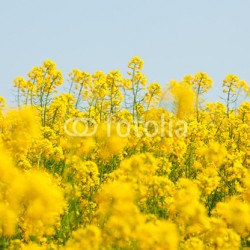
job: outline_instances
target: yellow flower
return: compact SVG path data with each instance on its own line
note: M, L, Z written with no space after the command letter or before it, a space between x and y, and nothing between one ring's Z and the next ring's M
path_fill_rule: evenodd
M143 68L144 62L139 56L135 56L133 57L132 57L128 65L129 68L133 70L141 70Z

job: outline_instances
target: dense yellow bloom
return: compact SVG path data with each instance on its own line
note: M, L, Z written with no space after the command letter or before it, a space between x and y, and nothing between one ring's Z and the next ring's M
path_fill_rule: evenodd
M241 201L236 199L231 199L229 202L225 203L222 202L217 204L216 211L228 224L230 226L238 233L241 235L245 235L246 236L249 234L250 230L250 204Z
M98 250L100 249L101 241L101 233L100 229L97 226L91 225L86 228L83 229L81 228L74 232L73 233L72 238L68 241L66 245L63 249L68 250L74 249L76 250L80 250L84 249L89 250Z
M201 190L203 190L205 194L209 195L210 194L215 190L216 190L219 185L220 181L220 177L218 175L216 168L212 167L207 167L209 168L204 168L201 172L197 177L197 181L201 188Z
M120 137L119 132L118 134L119 130L117 130L117 126L114 125L116 124L101 124L101 125L97 132L95 136L96 141L98 145L98 154L102 160L108 160L111 158L115 155L117 155L121 154L126 144L127 138L123 138L123 134L122 132Z
M39 66L33 67L26 77L17 77L14 81L14 85L17 90L18 109L7 110L4 97L0 97L0 249L132 249L136 250L155 249L205 249L247 249L250 245L250 107L248 99L238 105L237 100L240 92L249 93L249 85L236 75L228 74L223 83L223 89L226 94L225 103L215 102L204 103L201 97L212 88L212 79L205 73L199 72L193 75L185 75L181 81L172 80L165 91L157 81L147 85L147 76L142 72L144 61L138 56L132 58L128 65L128 76L124 76L118 69L106 72L96 71L92 74L74 68L69 75L69 90L65 93L57 93L57 89L63 82L62 73L51 60L46 60Z
M196 90L196 92L203 93L209 92L207 91L211 88L212 88L213 83L211 78L209 77L207 73L206 73L199 72L194 75L193 84L193 86Z
M25 108L19 112L15 110L10 110L3 118L1 122L1 131L3 142L8 149L12 152L13 156L18 157L26 152L30 147L34 138L38 137L40 132L39 130L40 128L38 123L39 119L35 112L32 108Z
M195 96L191 86L187 85L182 82L178 83L173 81L171 83L170 81L171 87L171 91L173 95L174 99L175 106L176 112L176 116L181 119L184 119L193 115L194 109Z
M239 86L239 84L240 80L238 76L232 74L228 74L224 80L223 83L224 90L222 91L226 92L230 91L234 93L236 92L236 88L240 87Z
M148 91L145 95L144 99L147 104L147 109L151 106L156 106L158 101L161 99L162 95L161 87L159 83L155 82L154 82L150 84L149 85L147 89Z
M143 225L140 225L137 230L139 245L138 249L143 249L147 250L154 249L160 250L165 249L174 250L178 248L179 239L177 230L176 226L172 223L158 220L156 223L150 222Z
M41 171L35 171L23 172L13 166L13 164L7 152L2 147L0 157L3 161L0 165L0 193L1 201L0 205L1 221L0 219L1 227L1 234L10 236L15 234L17 224L23 231L23 237L26 238L33 235L38 236L45 234L53 234L53 226L59 219L60 214L62 214L65 205L62 190L53 183L53 178L48 173Z
M133 70L141 70L143 68L144 62L139 56L135 56L133 57L132 58L130 62L129 61L128 67L132 69Z

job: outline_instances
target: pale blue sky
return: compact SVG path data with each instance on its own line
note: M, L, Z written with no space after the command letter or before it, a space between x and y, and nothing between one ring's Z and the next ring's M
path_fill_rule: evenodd
M221 82L227 73L234 73L250 83L250 0L139 0L96 0L89 1L81 0L45 0L41 1L33 0L9 0L0 2L0 95L5 96L10 104L14 99L13 80L16 76L25 75L34 65L40 65L42 61L49 58L57 63L59 69L63 71L65 79L72 68L78 68L92 73L96 70L102 70L106 72L112 69L119 69L126 75L127 65L132 55L138 55L145 60L144 72L150 81L159 81L163 86L171 79L180 79L186 74L202 71L207 72L214 80L214 87L207 97L211 100L216 100L221 93Z

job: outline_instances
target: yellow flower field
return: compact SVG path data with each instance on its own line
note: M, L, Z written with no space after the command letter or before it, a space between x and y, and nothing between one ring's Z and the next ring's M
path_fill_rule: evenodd
M7 107L4 97L0 97L0 249L80 249L111 249L171 250L184 249L216 249L221 250L250 249L250 102L246 101L250 94L250 86L236 75L226 75L222 85L222 102L206 102L204 96L212 87L213 83L208 74L200 72L193 75L185 75L181 81L173 80L164 86L156 82L148 83L146 76L142 72L144 61L136 55L128 64L128 73L125 77L119 70L112 70L106 74L98 70L92 74L74 68L66 80L67 85L62 91L63 75L54 62L47 60L40 66L33 67L26 77L18 77L14 80L17 108Z

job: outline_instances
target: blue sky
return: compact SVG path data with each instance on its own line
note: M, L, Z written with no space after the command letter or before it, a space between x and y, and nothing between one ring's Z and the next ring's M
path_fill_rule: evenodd
M221 84L226 74L231 73L236 74L250 83L250 0L244 0L170 0L101 0L97 1L73 0L69 1L49 0L38 1L14 0L0 2L0 95L5 96L9 104L13 105L14 97L13 80L18 76L24 76L34 65L40 65L44 60L49 58L57 63L59 69L63 71L65 79L73 67L92 73L96 70L102 70L106 72L112 69L120 69L125 75L127 70L127 64L133 55L138 55L145 60L144 72L150 81L159 81L163 86L172 79L180 80L184 75L202 71L206 72L214 79L214 86L207 96L208 100L218 100L221 94Z

